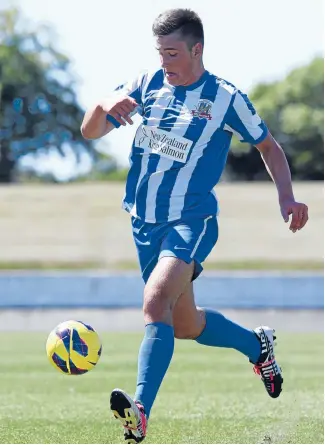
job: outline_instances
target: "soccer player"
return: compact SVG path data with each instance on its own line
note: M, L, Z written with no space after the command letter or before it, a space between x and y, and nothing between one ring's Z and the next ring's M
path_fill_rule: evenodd
M275 398L280 395L283 381L280 368L274 356L274 330L264 326L251 330L241 326L226 318L219 311L196 307L192 284L202 271L202 264L218 240L218 202L213 189L218 182L224 168L233 133L242 141L254 145L260 152L267 169L277 188L281 215L286 223L291 218L289 229L294 233L304 227L308 219L308 207L294 198L289 167L283 150L275 140L247 97L233 85L206 70L203 64L204 34L201 20L196 13L188 9L172 9L160 14L154 22L153 31L161 63L161 70L143 73L133 80L120 86L107 98L97 104L85 114L81 129L84 138L96 139L123 125L132 124L131 116L137 112L142 118L134 139L130 156L130 168L127 180L123 208L130 213L134 237L145 287L143 307L145 332L139 352L137 385L134 398L119 389L112 390L110 402L112 413L122 422L126 443L139 443L144 439L152 406L173 354L174 338L194 340L199 343L213 347L233 348L247 357L260 377L270 397Z

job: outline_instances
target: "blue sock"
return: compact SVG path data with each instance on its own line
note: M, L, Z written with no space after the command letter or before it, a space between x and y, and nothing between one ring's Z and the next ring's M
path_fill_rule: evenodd
M169 366L174 350L174 331L173 327L161 322L146 324L145 331L145 335L139 350L137 387L135 395L135 399L141 402L144 406L147 417L148 417L162 381Z
M256 363L261 353L261 346L259 341L253 331L244 328L228 319L218 312L211 309L204 309L206 317L206 325L200 336L196 340L198 343L209 346L231 348L238 350L245 355L254 363Z

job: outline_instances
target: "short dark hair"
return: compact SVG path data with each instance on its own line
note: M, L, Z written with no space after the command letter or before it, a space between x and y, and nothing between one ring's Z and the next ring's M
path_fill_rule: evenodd
M204 34L203 25L201 20L197 13L189 9L183 9L180 8L176 9L170 9L160 14L155 20L153 24L152 29L154 36L164 36L172 33L178 31L182 37L186 40L190 49L197 43L199 42L204 46Z

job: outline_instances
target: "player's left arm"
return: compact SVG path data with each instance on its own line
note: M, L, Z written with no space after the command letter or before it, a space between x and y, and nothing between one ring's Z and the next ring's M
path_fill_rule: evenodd
M289 229L294 233L304 227L308 219L308 207L303 203L297 202L294 197L292 186L291 175L288 163L284 152L279 144L273 137L269 131L265 123L257 113L254 107L246 95L237 90L233 92L231 103L225 117L224 130L230 131L236 135L241 142L245 142L255 146L260 152L267 169L277 188L281 213L285 222L289 222L289 216L292 215L292 217Z
M263 141L255 145L260 153L267 170L277 187L281 212L285 222L288 222L290 214L292 217L289 229L294 233L304 227L308 220L308 208L306 204L298 202L295 200L292 187L291 174L289 166L284 152L280 145L273 137L269 131Z

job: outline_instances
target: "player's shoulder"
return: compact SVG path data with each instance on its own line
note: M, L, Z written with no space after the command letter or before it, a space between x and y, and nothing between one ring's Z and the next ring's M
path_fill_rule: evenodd
M164 79L164 70L162 69L155 69L151 70L146 70L144 76L145 74L145 80L147 84L154 82L155 83L163 83Z
M224 92L229 94L230 95L234 95L238 90L236 86L232 83L225 79L218 76L214 74L210 73L210 76L211 80L217 84L218 88L222 89Z
M142 91L143 97L145 97L159 90L163 87L165 83L164 78L164 70L162 69L158 69L154 70L148 70L146 71L142 81L141 89Z
M163 75L163 70L153 70L143 69L138 71L128 80L139 84L143 84L145 82L149 81L153 78L158 74ZM124 84L120 84L122 85L117 88L121 88Z

